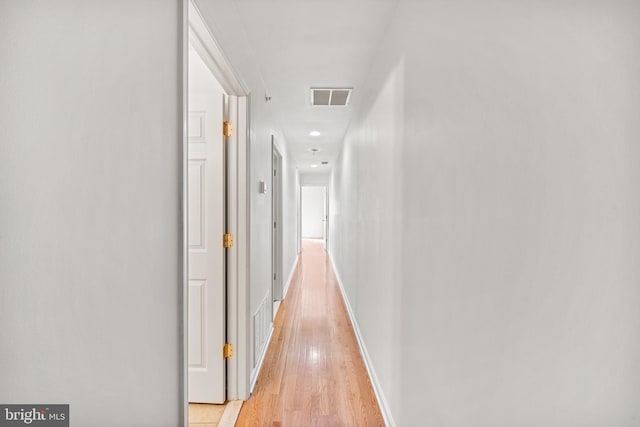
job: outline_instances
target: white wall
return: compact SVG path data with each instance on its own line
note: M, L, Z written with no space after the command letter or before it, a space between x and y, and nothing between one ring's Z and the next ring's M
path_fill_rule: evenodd
M324 233L325 199L326 187L307 187L303 186L301 189L301 215L302 238L324 238Z
M54 3L39 1L2 1L0 7L0 301L0 403L70 403L72 426L178 426L182 421L181 342L181 168L181 2L170 0L111 2L92 0L82 2L61 0Z
M462 2L401 1L366 87L361 90L360 114L351 127L332 180L332 225L330 247L396 425L407 426L633 426L639 422L640 356L640 263L640 144L640 56L640 3L598 0L583 2Z
M345 141L345 145L334 170L330 190L330 206L329 249L360 329L378 381L388 403L400 426L413 424L399 422L400 403L407 397L402 386L401 370L402 356L413 348L403 349L403 320L401 316L403 309L419 310L419 304L403 306L403 258L402 225L405 212L402 206L403 197L402 148L403 94L403 69L401 63L380 79L372 76L372 91L365 108L361 106L362 115L351 125ZM427 345L417 336L417 343Z
M328 186L330 182L330 176L331 176L329 172L317 173L310 173L306 172L304 173L300 173L300 185L305 186Z
M297 226L298 192L299 186L298 179L298 175L295 168L290 160L290 153L284 146L280 146L279 150L283 157L283 174L282 178L283 192L283 269L283 295L285 295L289 285L288 281L294 268L298 253L298 248L297 239L298 231Z
M260 316L263 310L271 308L264 305L271 302L272 265L271 252L271 189L265 194L259 193L259 181L271 182L271 134L280 145L280 151L283 156L283 180L295 173L284 148L285 139L271 112L270 104L264 101L267 90L264 86L260 71L252 56L246 37L242 29L242 17L238 15L236 5L225 0L195 0L204 19L239 77L250 90L249 168L250 252L249 293L251 316ZM291 211L295 212L296 205L290 206L296 196L288 186L283 193L284 226L283 231L283 268L286 275L291 269L296 256L295 217L286 213ZM255 361L254 352L263 352L264 346L253 345L256 336L263 337L268 334L272 323L264 324L262 331L253 330L254 321L251 317L248 321L252 329L250 333L252 353L248 360ZM252 364L254 380L257 374L256 366Z

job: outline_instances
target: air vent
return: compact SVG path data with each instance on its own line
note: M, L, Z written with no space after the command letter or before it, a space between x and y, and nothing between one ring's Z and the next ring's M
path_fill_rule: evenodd
M352 88L311 88L310 92L311 102L312 106L346 106L349 104Z

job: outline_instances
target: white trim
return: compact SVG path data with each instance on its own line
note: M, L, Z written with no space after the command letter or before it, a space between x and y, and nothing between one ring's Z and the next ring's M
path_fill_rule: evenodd
M236 237L233 245L227 253L227 341L233 344L235 349L235 356L227 360L227 400L245 399L249 397L248 389L249 385L246 379L250 368L248 363L249 343L248 315L249 311L248 298L247 263L248 255L248 230L246 178L246 137L247 133L246 128L247 101L245 97L230 96L228 104L228 117L233 123L237 123L237 127L227 142L227 231L232 233Z
M238 249L236 244L227 250L226 259L226 284L226 341L235 344L238 336L238 308L237 304L238 298ZM238 160L237 137L236 132L229 136L225 144L226 166L226 202L227 207L225 231L237 236L238 231L237 210L238 201L237 192L237 164ZM226 387L228 400L236 400L238 395L238 365L237 358L227 359ZM238 98L234 96L226 96L224 120L228 120L237 124L238 116ZM238 349L236 344L236 354Z
M330 203L329 194L329 185L325 186L324 205L324 216L323 220L324 224L324 236L323 243L325 251L328 251L329 247L329 221L330 215L329 208L330 210L329 201Z
M301 176L299 171L296 171L297 183L296 201L297 203L297 251L299 255L302 251L302 187L300 183Z
M380 383L374 369L356 320L354 313L348 299L341 279L332 255L330 251L327 251L346 307L357 339L360 350L362 356L367 370L383 417L387 427L397 427L393 419L390 408L385 397Z
M270 330L269 335L264 345L259 359L255 369L254 369L251 381L250 390L250 394L252 394L261 370L263 364L266 356L267 351L271 342L274 330L273 323L272 321Z
M211 31L194 2L191 0L189 3L189 35L191 44L201 57L207 66L212 72L226 93L230 95L245 96L249 94L247 86L238 78L236 73L224 53L215 40Z
M328 252L329 246L329 220L330 216L329 211L329 183L308 183L299 185L299 197L300 197L298 209L299 225L299 235L300 245L302 248L302 239L313 239L322 240L324 250ZM324 194L323 231L324 236L319 236L315 237L309 236L302 237L302 188L325 188Z
M249 163L249 97L238 97L237 153L237 237L236 241L237 261L237 298L236 302L237 312L237 375L237 394L236 398L244 400L248 399L250 395L250 361L249 354L250 344L249 319L250 315L249 294L249 265L250 243L249 234L250 214L248 185Z
M272 259L272 274L271 278L272 300L272 316L275 317L275 301L281 301L284 297L284 286L285 286L283 274L284 270L283 261L283 185L282 177L283 173L283 157L276 141L275 137L272 133L271 138L271 195L270 199L271 203L271 224L277 224L275 228L271 225ZM277 170L277 176L272 175Z
M287 279L285 288L283 289L283 293L282 302L286 299L293 277L298 266L299 258L299 254L297 254L294 262L289 275Z
M249 329L249 292L248 288L249 244L248 161L249 109L248 89L240 80L221 49L216 42L212 32L192 0L185 0L185 14L188 10L184 31L189 36L185 42L190 43L203 60L229 97L228 109L229 117L236 121L228 150L227 198L227 228L236 236L234 246L228 251L227 262L227 341L234 344L235 355L227 361L227 400L248 399L250 386ZM186 189L186 174L183 170L183 185ZM185 131L187 118L185 110Z
M180 388L178 393L181 399L179 417L182 426L188 427L188 311L187 307L188 299L188 244L187 240L188 232L187 228L188 224L188 130L187 126L188 120L188 53L189 49L188 30L188 5L191 0L183 0L180 19L181 31L180 45L182 62L181 73L181 83L182 87L180 103L178 107L181 114L182 123L179 141L181 148L180 170L182 182L180 198L180 208L182 212L180 228L182 232L179 238L181 249L179 265L180 291L179 311L181 324L179 341L181 346L181 351L179 359Z

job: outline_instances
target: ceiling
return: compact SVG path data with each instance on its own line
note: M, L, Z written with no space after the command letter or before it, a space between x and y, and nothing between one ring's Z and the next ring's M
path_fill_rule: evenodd
M342 141L353 113L353 105L360 95L359 89L363 84L395 7L397 0L233 0L248 43L267 92L272 110L281 127L294 164L302 172L327 173L339 153ZM310 87L354 87L349 106L344 107L315 107L310 104ZM315 156L309 151L311 147L320 149ZM320 136L309 136L310 131L320 131ZM329 165L320 165L320 161L328 161ZM311 164L319 164L315 169Z

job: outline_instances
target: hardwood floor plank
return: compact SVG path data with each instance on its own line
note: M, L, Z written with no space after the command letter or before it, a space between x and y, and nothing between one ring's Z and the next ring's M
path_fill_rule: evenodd
M242 427L262 426L283 427L322 426L385 426L365 365L360 354L355 334L349 320L348 314L327 254L323 249L321 241L305 240L299 263L295 270L290 290L274 321L274 332L253 394L241 409L236 425Z

